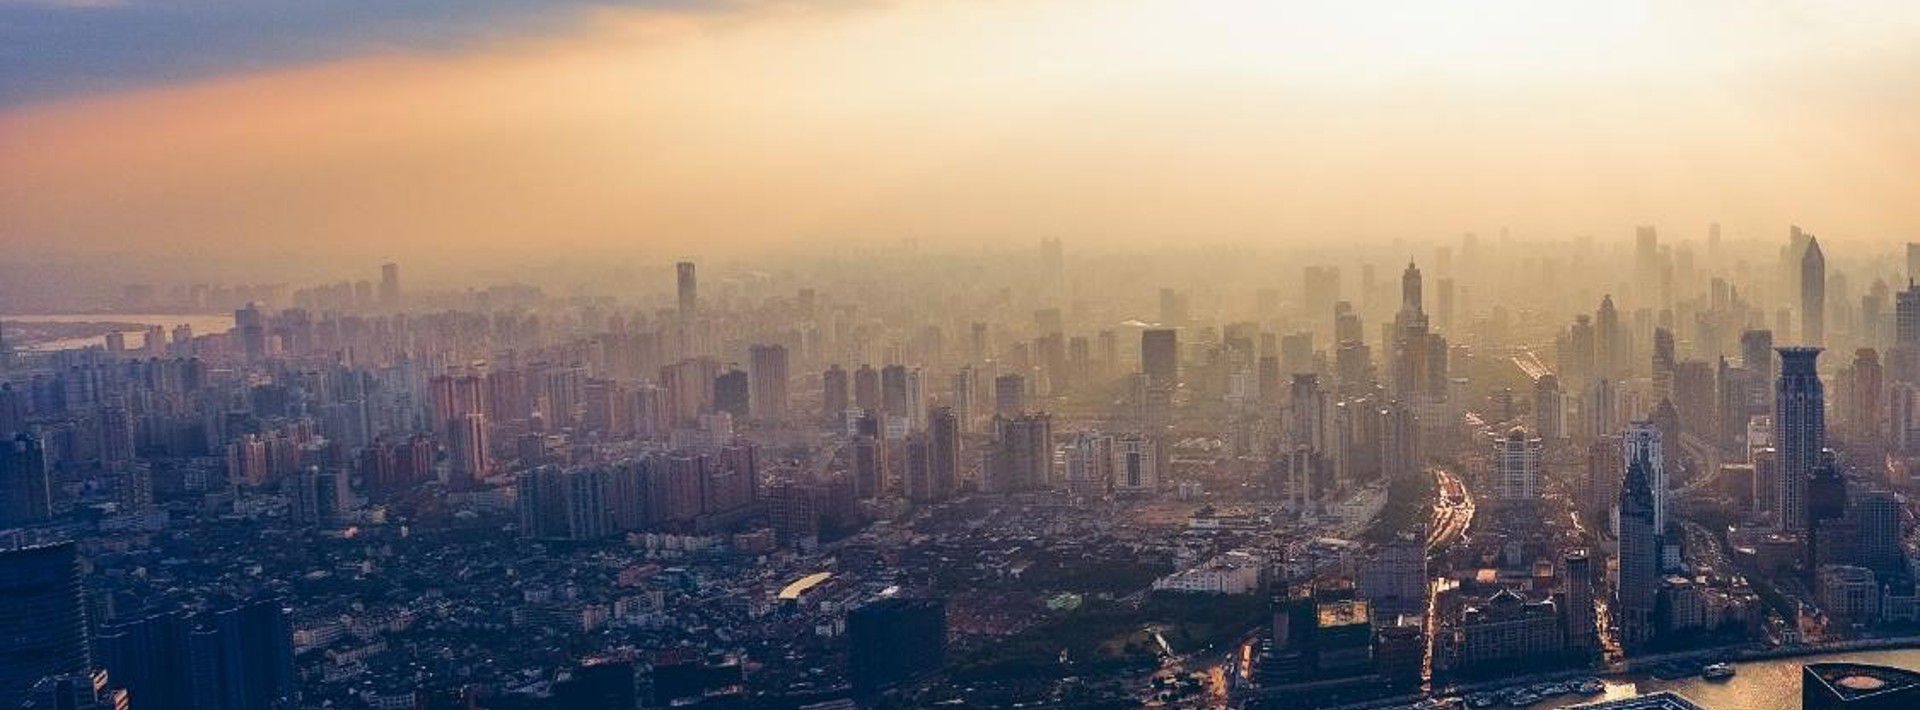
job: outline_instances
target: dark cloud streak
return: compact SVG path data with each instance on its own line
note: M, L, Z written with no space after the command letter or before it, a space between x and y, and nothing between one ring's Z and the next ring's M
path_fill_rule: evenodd
M698 10L723 4L712 0L157 0L0 0L0 110L53 99L116 91L338 58L365 51L433 52L464 47L480 41L561 31L582 18L585 10L598 6Z

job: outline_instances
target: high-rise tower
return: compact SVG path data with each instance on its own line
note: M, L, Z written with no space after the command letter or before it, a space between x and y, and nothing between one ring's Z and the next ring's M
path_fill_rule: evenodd
M683 261L676 264L678 314L683 321L690 321L697 315L698 305L696 270L695 263L688 261Z
M1818 465L1825 445L1824 390L1816 369L1816 361L1822 349L1814 347L1779 347L1781 370L1775 393L1774 442L1779 468L1776 527L1785 532L1804 532L1806 520L1806 481Z
M1800 343L1812 347L1824 346L1824 318L1826 275L1825 259L1816 238L1809 236L1806 249L1800 263L1800 300L1802 325Z
M401 299L401 288L398 264L390 262L382 265L379 298L380 305L384 308L390 309L398 307Z
M1651 485L1652 463L1644 450L1628 462L1619 501L1619 571L1616 595L1621 642L1630 651L1642 647L1651 638L1658 585L1659 528L1655 521L1655 495Z
M0 699L23 699L33 684L43 677L87 673L92 667L80 564L75 545L72 541L0 551L0 622Z
M1623 460L1630 463L1644 457L1648 466L1647 475L1649 487L1653 494L1654 523L1656 531L1664 531L1667 521L1666 503L1667 485L1662 432L1652 421L1636 421L1631 424L1623 436Z

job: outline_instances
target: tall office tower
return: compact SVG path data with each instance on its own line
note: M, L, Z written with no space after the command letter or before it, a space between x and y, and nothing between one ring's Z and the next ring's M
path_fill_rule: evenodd
M662 367L660 375L660 383L664 396L663 406L671 424L676 427L691 425L702 414L711 411L713 405L714 381L720 374L720 363L710 358L692 358Z
M1428 586L1426 541L1423 534L1403 534L1379 548L1373 558L1365 563L1356 582L1354 592L1356 596L1367 601L1376 615L1424 614L1427 606Z
M1044 285L1056 295L1065 295L1064 254L1062 241L1059 237L1042 238L1041 247L1041 271Z
M1626 463L1623 439L1618 433L1596 439L1587 447L1586 490L1581 507L1582 513L1590 520L1602 520L1608 517L1611 507L1617 503Z
M1454 332L1454 318L1456 298L1456 284L1453 278L1439 278L1436 284L1436 312L1435 327L1444 334Z
M1350 397L1359 396L1375 383L1375 372L1369 347L1366 343L1356 340L1341 342L1335 354L1335 367L1339 390L1343 396Z
M1105 495L1113 485L1114 473L1111 467L1113 462L1113 437L1096 431L1075 432L1062 447L1063 479L1067 492L1073 495Z
M994 378L994 415L1009 418L1015 417L1026 410L1025 398L1027 386L1025 377L1018 374L1005 374Z
M1773 331L1761 329L1743 331L1740 340L1743 367L1752 372L1757 380L1758 395L1769 412L1772 407L1774 383L1778 376L1778 358L1775 352Z
M1568 646L1574 649L1591 650L1597 646L1597 618L1594 596L1595 577L1592 562L1588 550L1579 548L1567 551L1562 564L1562 577L1565 586L1564 590L1566 634Z
M957 492L960 477L961 443L962 421L951 407L935 407L929 412L927 428L931 479L930 483L931 501L943 501L949 499Z
M187 645L194 708L275 708L289 706L297 691L294 673L291 614L278 600L267 599L247 602L237 606L199 615L188 634Z
M81 565L74 542L69 541L0 550L0 619L0 697L9 701L26 697L27 691L43 677L87 673L92 667Z
M1327 432L1328 406L1326 395L1320 389L1315 375L1308 373L1293 375L1289 393L1285 435L1288 448L1303 446L1322 453L1328 450Z
M948 402L962 432L971 431L978 411L976 403L976 373L972 366L963 366L951 376Z
M1689 359L1678 363L1675 370L1672 393L1662 406L1670 406L1676 410L1682 430L1699 436L1704 440L1711 440L1716 430L1717 416L1716 370L1705 361Z
M1281 375L1282 370L1278 356L1264 355L1257 359L1255 369L1255 376L1258 382L1259 400L1262 404L1271 405L1279 404L1282 380Z
M1414 413L1410 408L1398 402L1388 402L1378 410L1380 473L1386 481L1397 481L1421 474L1422 456L1420 432Z
M944 661L947 641L946 602L938 599L913 599L892 597L879 600L854 609L848 614L846 622L850 662L849 677L856 693L864 697L938 669Z
M1574 322L1556 340L1556 352L1557 368L1568 386L1581 387L1597 374L1596 338L1591 317L1585 314L1576 315Z
M241 351L249 361L258 361L267 355L267 342L268 334L266 317L258 303L250 303L245 307L234 312L235 325L233 332L238 335Z
M995 438L988 463L990 485L988 492L1001 493L1044 489L1050 485L1053 456L1051 415L1045 413L1023 414L1013 418L994 417Z
M1605 378L1595 378L1581 399L1581 406L1583 417L1583 432L1588 440L1604 436L1617 431L1620 427L1617 387L1615 381Z
M1825 260L1816 238L1809 236L1805 252L1800 262L1800 313L1802 325L1799 342L1809 347L1822 347L1824 343L1826 272Z
M1881 574L1892 575L1905 573L1900 502L1891 491L1878 487L1861 487L1854 491L1849 502L1849 514L1858 524L1859 563Z
M698 298L696 268L695 263L688 261L683 261L676 263L677 304L677 313L682 321L690 321L698 315Z
M889 416L900 416L908 413L908 385L907 368L903 365L894 364L883 366L880 371L880 410Z
M379 301L382 308L392 309L398 307L402 296L398 263L387 262L381 266L381 280L379 288Z
M1345 300L1335 303L1334 310L1334 340L1335 344L1351 341L1364 341L1364 336L1362 320L1354 310L1353 304Z
M789 361L787 349L780 344L754 346L750 348L751 392L752 416L766 422L779 422L785 418L789 407L788 369Z
M862 499L876 498L887 493L891 485L882 425L878 416L872 412L864 412L854 424L854 434L850 443L850 467L856 497Z
M1541 492L1541 457L1543 449L1542 439L1531 435L1523 428L1516 426L1494 441L1493 454L1497 470L1495 480L1497 496L1502 502L1529 502L1538 500Z
M131 697L133 710L152 708L192 708L192 690L186 644L191 621L184 613L170 612L101 625L92 640L96 662L107 671L114 684L126 689Z
M1399 313L1408 318L1418 318L1424 323L1425 318L1422 285L1422 275L1414 262L1410 260L1407 268L1403 271L1401 283L1402 287L1402 297Z
M1138 434L1128 434L1117 437L1112 444L1113 461L1110 467L1114 478L1113 484L1116 491L1124 493L1150 493L1157 489L1160 457L1156 439Z
M1550 373L1541 375L1534 383L1533 400L1533 414L1535 431L1543 440L1551 442L1566 438L1564 401L1557 377Z
M1777 528L1785 532L1803 532L1806 520L1806 482L1819 463L1825 446L1824 390L1816 369L1816 360L1822 349L1815 347L1778 347L1782 370L1776 389L1773 439L1778 458L1779 474L1778 509L1775 522Z
M1889 378L1895 382L1920 382L1920 285L1910 282L1907 288L1894 295L1895 324L1894 343L1888 358Z
M751 408L751 387L749 374L737 369L732 369L718 375L713 381L712 411L724 412L740 420L747 419Z
M1841 520L1847 511L1848 498L1847 483L1829 457L1824 457L1806 481L1805 570L1818 570L1822 565L1837 564L1853 564L1857 556L1857 526L1853 520Z
M1661 269L1657 234L1655 226L1642 225L1636 226L1634 278L1637 292L1646 297L1655 297L1659 293Z
M1284 500L1290 504L1293 510L1302 515L1310 515L1328 487L1324 467L1326 459L1321 453L1309 447L1296 445L1287 449L1278 472L1280 478L1276 482L1276 488L1284 492Z
M933 502L933 453L930 434L920 431L910 431L903 441L902 470L903 488L906 499L914 503L924 504Z
M10 439L0 439L0 527L22 526L46 520L51 516L51 479L45 448L41 440L26 432L17 432Z
M881 392L881 378L879 372L870 366L862 364L853 374L853 401L856 408L872 413L880 412L882 403Z
M823 414L827 421L834 423L842 422L846 411L850 406L850 382L848 372L839 365L834 363L822 375L823 391Z
M1621 324L1618 313L1610 294L1606 294L1597 309L1594 318L1594 339L1595 367L1601 376L1618 379L1631 375L1629 340L1626 328Z
M1390 331L1390 372L1395 396L1411 401L1420 395L1444 394L1444 359L1438 363L1433 361L1436 342L1440 344L1438 355L1444 358L1444 341L1429 332L1429 322L1424 310L1421 272L1411 260L1402 275L1402 302ZM1441 383L1440 387L1435 387L1436 372Z
M1847 439L1857 445L1872 447L1884 444L1884 436L1881 424L1883 409L1884 374L1877 352L1871 348L1859 348L1853 361L1849 380L1846 417Z
M1673 333L1666 328L1656 328L1654 332L1651 370L1654 389L1654 399L1669 398L1674 395L1674 371L1676 364L1675 346Z
M1179 373L1178 331L1171 329L1149 329L1141 332L1141 354L1142 370L1149 378L1149 385L1170 387L1177 384Z
M1920 282L1920 243L1908 242L1906 246L1906 274L1909 282Z
M1314 348L1312 331L1298 331L1281 336L1280 345L1279 365L1283 373L1290 375L1314 371L1313 362Z
M1665 531L1667 522L1668 479L1665 464L1663 434L1653 420L1634 421L1623 434L1623 458L1630 466L1634 461L1644 459L1647 463L1648 485L1653 494L1652 501L1656 530Z
M1653 464L1646 449L1635 451L1627 466L1619 501L1618 584L1615 607L1623 644L1630 652L1641 649L1652 636L1654 611L1659 582L1658 563L1660 528L1656 520L1655 503L1657 499L1652 485Z
M488 425L484 414L471 413L460 416L451 422L448 446L454 487L467 487L491 475Z

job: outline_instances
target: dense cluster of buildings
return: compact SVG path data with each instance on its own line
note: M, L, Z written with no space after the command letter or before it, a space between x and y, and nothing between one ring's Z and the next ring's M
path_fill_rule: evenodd
M1310 255L1298 282L1221 275L1205 260L1068 270L1055 240L1036 264L976 280L948 278L965 257L875 256L887 269L850 275L826 265L709 277L689 261L661 274L671 292L561 299L524 286L441 294L401 291L397 266L364 283L262 291L221 332L143 325L82 348L0 350L0 546L37 603L0 612L13 629L5 688L135 708L800 706L844 702L935 703L956 672L983 698L1035 692L1033 675L1070 685L1070 673L991 674L979 656L1092 606L1271 599L1234 697L1277 705L1333 703L1525 668L1580 667L1616 655L1749 642L1816 643L1919 620L1906 474L1920 458L1920 287L1894 292L1878 261L1831 274L1817 239L1796 229L1778 256L1763 242L1664 245L1646 228L1625 253L1585 242L1488 246L1470 235L1382 280L1363 262L1358 285L1341 281L1347 255ZM1778 257L1779 274L1732 270L1734 255ZM1119 636L1093 654L1151 654ZM191 290L141 290L140 299L198 299ZM1142 273L1182 286L1135 294ZM1093 692L1124 695L1135 690L1122 673ZM1876 284L1855 293L1843 273Z

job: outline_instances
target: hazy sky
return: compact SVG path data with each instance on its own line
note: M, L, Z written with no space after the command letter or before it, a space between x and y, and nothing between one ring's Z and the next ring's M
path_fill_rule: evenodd
M1268 240L1438 236L1510 226L1517 234L1627 236L1636 222L1692 237L1716 219L1736 235L1779 236L1795 221L1835 243L1920 239L1920 4L1909 2L1667 2L1156 0L824 0L812 2L547 2L515 0L0 0L0 240L17 252L61 251L302 259L506 260L553 249L671 258L761 247L899 239Z

